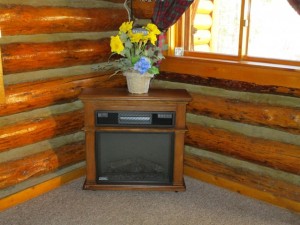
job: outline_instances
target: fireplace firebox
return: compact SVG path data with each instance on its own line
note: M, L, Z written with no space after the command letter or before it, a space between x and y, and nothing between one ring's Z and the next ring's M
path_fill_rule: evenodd
M84 189L99 190L109 189L114 190L168 190L181 191L185 190L185 186L183 178L183 153L185 126L185 115L186 105L190 98L189 94L184 90L152 89L148 94L138 95L129 94L126 89L85 89L79 97L84 102L85 116L86 152L87 171Z
M111 184L166 184L171 185L173 180L173 147L174 133L132 132L96 132L96 155L97 183L100 184L104 183Z

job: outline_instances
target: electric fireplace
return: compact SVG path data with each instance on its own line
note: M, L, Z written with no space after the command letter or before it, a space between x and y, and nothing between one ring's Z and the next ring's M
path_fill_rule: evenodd
M131 183L142 184L172 184L173 178L174 136L174 131L164 131L156 130L152 133L151 130L139 131L103 131L96 131L95 138L96 142L95 147L97 183L122 183L127 184ZM142 112L122 111L118 112L102 111L96 111L95 116L96 126L113 126L120 127L143 128L149 127L169 128L174 127L175 116L175 112Z
M84 89L80 97L84 104L85 116L85 124L84 128L86 136L86 180L83 187L85 189L98 190L148 190L185 191L185 186L183 176L183 159L184 137L186 131L185 122L185 112L187 102L191 100L190 95L184 90L178 90L156 89L150 90L148 94L137 95L129 94L126 89Z

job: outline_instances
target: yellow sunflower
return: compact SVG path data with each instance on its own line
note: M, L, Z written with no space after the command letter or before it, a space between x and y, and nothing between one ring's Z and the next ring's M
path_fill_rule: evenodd
M132 43L137 43L143 39L143 34L141 33L135 33L129 32L129 36Z
M154 34L155 35L159 35L161 32L155 24L151 23L147 24L146 28L149 32Z
M154 33L149 33L145 38L147 42L149 39L152 45L156 45L157 37Z
M124 50L124 46L119 36L118 35L116 36L111 36L110 47L111 47L111 51L115 53L119 54Z
M133 21L129 22L123 22L119 29L120 31L121 32L126 33L132 29Z

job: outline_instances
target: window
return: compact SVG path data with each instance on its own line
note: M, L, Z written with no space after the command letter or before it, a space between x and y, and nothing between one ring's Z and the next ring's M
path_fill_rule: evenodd
M229 59L241 61L249 61L273 63L300 66L300 17L294 9L289 4L287 0L233 0L229 1L225 0L195 0L189 9L182 18L177 25L177 39L174 47L180 46L184 46L185 56L203 56L211 58L225 59Z

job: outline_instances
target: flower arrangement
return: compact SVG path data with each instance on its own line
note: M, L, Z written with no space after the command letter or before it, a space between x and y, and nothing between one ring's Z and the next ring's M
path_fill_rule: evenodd
M112 54L111 56L116 54L122 57L116 60L116 65L117 69L115 73L128 71L132 70L138 71L142 75L147 73L155 75L159 73L159 63L164 57L160 48L156 46L157 36L161 33L155 24L150 23L143 27L139 28L133 28L133 21L129 21L122 24L119 29L119 33L115 36L111 37L110 45Z

